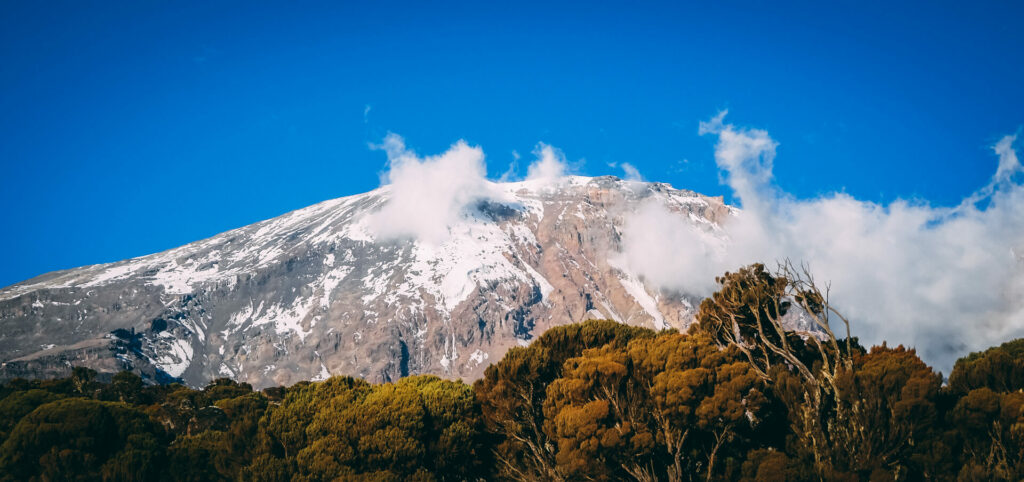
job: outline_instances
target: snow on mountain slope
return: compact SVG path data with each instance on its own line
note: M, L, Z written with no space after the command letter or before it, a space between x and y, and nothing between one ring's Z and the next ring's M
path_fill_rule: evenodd
M719 222L733 211L720 200L661 184L622 181L612 177L566 177L554 183L532 181L493 184L493 194L460 211L458 221L447 225L448 239L438 243L376 237L371 218L389 201L391 185L367 193L331 200L164 252L118 262L51 273L0 290L0 377L58 373L75 363L107 370L131 368L158 376L178 377L195 386L224 375L262 387L347 373L379 382L418 372L473 379L512 346L523 345L549 327L597 316L655 328L684 327L691 319L696 296L658 292L615 258L620 249L624 217L651 199L715 235ZM86 340L106 340L108 351L82 347Z

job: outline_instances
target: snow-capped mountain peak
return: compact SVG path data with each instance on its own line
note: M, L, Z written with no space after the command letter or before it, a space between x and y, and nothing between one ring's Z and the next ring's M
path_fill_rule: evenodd
M696 297L679 293L662 293L647 284L618 258L624 219L646 202L657 202L716 236L719 222L732 211L722 201L662 184L571 176L554 180L488 184L488 189L465 200L429 240L403 234L402 226L387 225L392 186L324 202L164 252L109 264L88 266L44 275L0 290L0 360L5 360L2 376L58 373L70 364L87 364L102 370L132 368L155 377L175 377L197 385L225 375L261 387L344 374L385 381L412 373L429 373L473 379L510 347L524 344L549 327L598 316L655 328L682 327L689 322Z

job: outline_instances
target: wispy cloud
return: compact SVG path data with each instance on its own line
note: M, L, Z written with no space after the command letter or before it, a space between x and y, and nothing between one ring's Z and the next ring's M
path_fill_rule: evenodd
M762 130L739 127L726 122L724 113L700 124L699 133L715 137L715 158L723 182L732 189L743 208L714 232L699 227L654 201L627 216L623 237L623 261L649 281L665 289L707 295L714 290L714 276L753 262L770 262L787 258L808 263L819 281L832 283L834 300L854 321L854 330L866 343L897 342L918 346L924 358L947 373L956 357L1024 334L1024 193L1016 135L1005 136L992 146L996 159L992 181L958 206L946 207L901 200L886 204L859 200L841 192L803 201L784 192L772 182L777 142ZM369 221L375 235L386 238L411 238L430 243L442 243L448 238L448 228L480 199L502 199L502 190L487 178L483 149L460 141L441 154L423 157L408 148L401 137L390 133L378 147L388 155L389 167L381 182L392 186L389 200ZM565 154L551 146L539 143L533 152L536 158L527 168L527 180L555 183L570 170ZM640 176L621 163L627 178ZM501 180L516 180L508 172Z
M637 168L631 164L623 162L620 166L624 173L624 179L628 181L644 181L644 179Z
M389 164L389 170L382 175L382 184L391 185L389 198L384 206L368 220L375 235L384 238L396 238L409 237L431 243L441 243L448 238L448 226L456 222L465 208L476 200L492 196L494 191L486 178L486 169L483 150L461 140L452 145L446 152L435 156L421 157L406 147L403 137L389 133L381 144L375 147L386 152Z
M723 123L728 111L724 110L710 120L699 124L698 133L702 135L714 135L719 138L715 148L715 161L725 177L722 181L730 186L747 209L757 206L767 194L763 190L770 187L777 144L765 130L737 128L733 125Z
M568 165L564 153L559 149L543 143L539 143L532 153L537 157L536 161L529 166L527 172L527 180L547 182L552 183L557 181L563 177L568 171Z
M387 202L367 220L374 235L384 239L410 238L433 244L444 243L449 237L449 227L458 222L467 209L472 209L478 201L486 199L500 200L504 198L503 191L487 178L484 151L479 147L470 145L463 140L458 141L442 154L422 157L407 147L403 137L390 132L381 143L370 147L386 152L388 159L388 170L381 175L381 185L391 185ZM533 151L536 158L527 168L527 180L555 184L569 172L569 166L562 151L552 146L541 143ZM519 153L513 152L513 162L498 181L503 182L515 181Z
M511 151L512 158L506 170L501 175L498 180L498 182L510 182L518 178L518 162L522 156L515 150Z
M994 182L1004 182L1008 181L1015 175L1021 171L1022 167L1016 152L1013 146L1017 139L1017 134L1005 136L993 146L993 150L999 156L999 161L997 171L993 179Z
M1024 260L1019 254L1024 252L1024 187L1014 181L1022 169L1014 147L1016 136L1006 136L992 147L999 160L991 184L970 198L976 201L951 208L901 200L886 205L858 200L841 192L814 199L799 200L778 189L771 181L777 143L763 130L741 128L724 122L724 112L699 126L699 134L716 136L715 157L724 181L740 200L743 210L722 225L723 232L714 236L658 206L648 205L627 220L623 255L632 267L663 288L708 294L715 288L711 282L715 275L757 261L769 263L786 258L807 262L820 282L831 282L835 301L854 321L854 329L867 343L898 342L917 346L925 359L948 373L954 359L968 352L1024 335Z

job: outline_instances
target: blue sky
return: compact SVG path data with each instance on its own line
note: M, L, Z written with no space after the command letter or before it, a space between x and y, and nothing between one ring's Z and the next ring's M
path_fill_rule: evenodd
M387 161L383 153L366 147L394 131L421 154L438 153L460 138L485 149L489 174L496 179L519 152L523 171L538 141L559 147L586 175L623 174L608 164L629 162L647 178L710 194L728 195L713 161L713 139L697 136L697 124L727 107L732 124L766 129L779 144L774 170L778 187L802 199L841 190L861 199L886 203L901 197L950 206L987 183L997 164L989 146L1024 125L1024 5L1019 2L823 3L716 2L698 6L596 2L494 6L481 2L425 5L399 2L305 3L206 2L189 6L169 2L8 2L0 16L0 215L0 287L49 271L153 253L325 200L376 188Z

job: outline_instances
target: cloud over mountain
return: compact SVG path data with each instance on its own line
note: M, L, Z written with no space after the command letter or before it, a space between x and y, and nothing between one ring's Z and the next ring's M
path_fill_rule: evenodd
M463 140L458 141L442 154L422 157L406 147L404 138L391 132L377 148L386 152L388 159L388 170L382 174L382 184L390 186L388 201L368 220L373 233L382 238L400 238L407 237L437 245L448 239L450 226L456 223L465 209L481 199L503 199L504 195L487 177L484 151L479 147L470 145ZM564 154L558 149L540 142L533 152L537 159L528 166L527 180L553 184L563 177L569 170Z
M440 243L448 237L447 227L456 221L464 207L475 200L490 196L490 184L486 179L486 167L482 149L460 140L443 153L435 156L420 157L413 151L407 148L401 135L390 133L378 147L386 152L390 168L382 177L382 183L390 185L389 197L385 205L368 222L376 235L385 238L410 237L433 243Z
M630 216L626 225L623 256L630 265L652 282L669 289L707 294L713 290L712 276L756 261L771 263L785 258L807 263L820 283L831 283L835 303L854 320L853 331L869 344L886 340L916 346L925 358L947 373L956 357L1024 334L1024 188L1019 181L1022 169L1013 146L1017 136L1006 136L992 147L999 161L991 183L956 207L933 206L927 203L899 200L885 205L856 199L845 193L836 193L812 199L796 199L772 184L772 169L777 143L763 130L742 128L724 122L724 112L699 126L699 134L716 136L715 159L725 182L740 200L743 210L722 226L725 237L714 236L652 204Z

